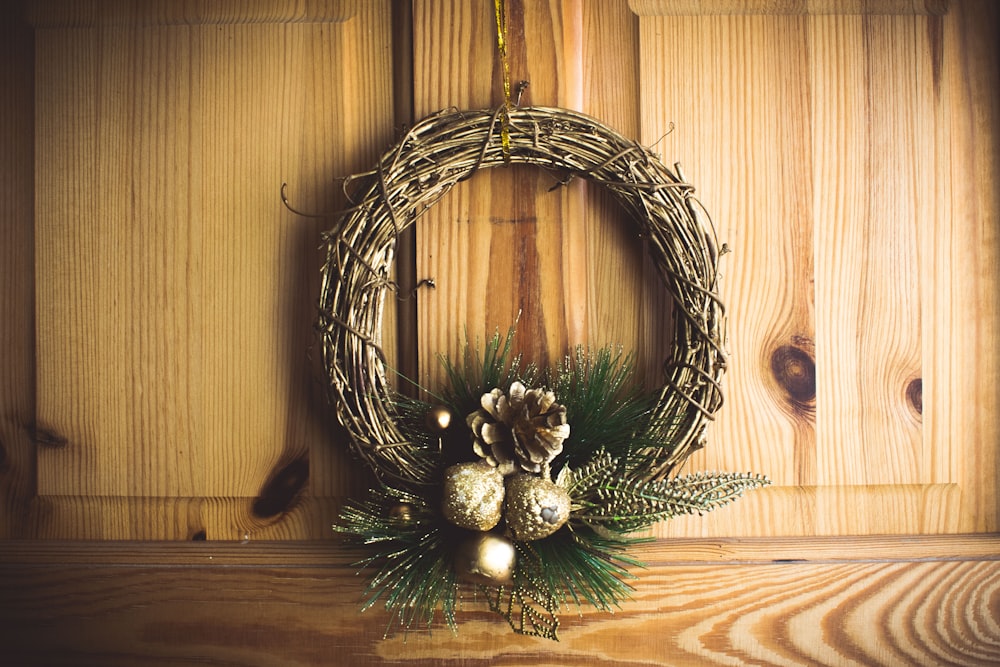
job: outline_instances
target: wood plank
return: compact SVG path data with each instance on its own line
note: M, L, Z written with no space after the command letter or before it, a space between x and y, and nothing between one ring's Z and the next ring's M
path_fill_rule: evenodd
M975 561L1000 561L1000 537L996 534L967 534L963 535L834 536L822 537L680 538L636 544L628 552L647 565L661 567L683 565L751 565L793 563L831 564L836 563L859 563ZM219 566L348 567L362 558L363 552L336 541L257 540L252 539L173 541L144 541L6 540L0 543L0 566L84 566L88 564L154 566L176 566L215 565Z
M870 88L860 110L866 125L855 126L858 115L845 108L837 118L823 114L854 95L832 85L833 99L825 105L817 94L818 133L868 132L865 182L856 182L861 162L848 163L818 179L822 193L830 193L829 183L854 181L873 197L853 234L866 237L867 259L856 267L863 283L859 317L881 321L882 325L855 324L860 349L877 343L881 351L859 349L852 371L848 351L827 350L826 362L861 380L856 399L847 398L823 425L829 454L840 456L854 449L843 463L828 467L828 473L859 484L862 476L905 479L900 463L909 460L914 481L959 483L964 505L953 517L951 531L993 530L999 515L996 493L998 422L993 410L972 407L998 404L997 367L996 228L985 221L997 218L997 193L992 184L999 160L994 140L984 152L981 138L1000 129L1000 102L995 88L997 15L991 3L954 3L951 14L940 19L863 18L854 32L872 52L859 72ZM831 298L816 298L832 305L849 293L848 280L835 281L825 267L817 272L817 289ZM816 267L845 264L844 236L838 236L822 247ZM853 305L834 312L821 309L832 339L837 335L842 344ZM831 408L835 391L844 397L845 381L826 376L817 390ZM845 429L863 411L867 427L851 436ZM843 75L849 63L813 61ZM894 86L900 103L893 104L883 97ZM916 421L921 423L921 438L907 437ZM837 220L818 228L833 235ZM816 18L815 29L838 19ZM921 328L919 349L911 330ZM968 313L974 313L974 332L970 334ZM856 54L857 41L843 52ZM888 441L896 452L886 459ZM966 109L976 109L970 125ZM884 398L862 398L874 391ZM901 74L886 78L893 68Z
M298 217L282 207L279 192L284 181L296 206L307 211L335 211L344 204L336 178L367 168L392 137L389 3L367 3L350 22L335 24L107 27L38 30L38 212L37 225L39 425L51 436L39 456L39 494L74 497L258 497L257 519L278 517L299 495L341 496L351 492L360 477L328 418L323 392L310 356L320 267L319 234L329 221ZM189 533L187 524L163 534Z
M254 565L252 559L215 564L204 556L216 544L183 545L201 553L196 561L163 563L161 558L144 558L143 545L124 545L130 557L123 563L0 560L0 635L6 658L20 665L92 665L173 664L328 665L333 655L342 664L397 664L404 654L408 664L574 665L705 664L862 665L930 664L983 665L1000 661L1000 618L995 600L1000 591L1000 567L997 562L972 559L937 561L674 565L655 564L640 574L634 598L613 615L565 609L559 643L511 634L507 625L470 597L463 602L456 636L442 628L382 638L387 618L383 611L357 612L359 578L345 561ZM146 545L146 555L160 553L157 545Z
M884 530L887 523L908 523L917 532L991 531L997 520L998 420L992 407L998 405L996 262L996 142L1000 104L996 90L996 16L992 4L955 2L948 16L644 16L640 18L644 142L654 142L672 122L676 129L660 143L662 152L681 162L733 253L723 258L723 298L729 304L731 365L725 379L728 401L710 435L710 446L691 459L690 468L763 470L785 489L767 490L751 500L763 513L733 507L699 521L670 522L656 532L660 536L737 534L759 530L773 534L839 534ZM700 82L698 95L680 95L692 78Z
M641 360L657 370L664 357L663 313L661 286L646 289L641 260L643 249L631 224L600 189L578 180L551 193L554 176L529 169L495 169L458 185L418 223L418 278L435 277L437 289L421 293L419 303L421 382L434 387L443 377L436 360L438 353L454 358L461 352L465 327L473 343L518 322L518 346L528 359L544 366L556 363L572 346L616 344L639 353ZM512 80L531 80L521 104L558 105L596 115L626 136L636 136L637 85L634 60L635 26L624 2L581 3L582 2L509 2ZM501 103L494 19L489 3L414 3L415 111L418 117L446 107L481 108Z
M791 15L862 14L872 15L915 14L941 15L947 12L950 0L629 0L629 7L638 15L746 15L755 14L778 15L787 14Z
M934 126L935 151L942 159L931 176L932 183L923 194L922 204L933 212L933 219L921 241L930 278L922 283L925 318L926 335L923 411L929 444L926 448L935 480L952 479L961 484L968 508L962 515L962 531L996 531L1000 525L1000 497L996 481L1000 476L1000 379L1000 237L997 222L1000 217L1000 149L996 138L1000 132L1000 87L996 86L1000 49L1000 12L996 3L979 1L957 4L932 42L939 57L932 62L932 77L939 89Z
M816 46L813 52L815 173L816 295L818 367L837 370L817 375L817 402L822 482L828 484L924 483L931 480L920 419L907 402L905 387L921 375L922 315L919 286L920 276L926 274L918 250L920 235L932 218L932 211L920 208L916 188L923 178L920 169L934 169L933 134L919 132L919 119L927 114L933 99L932 80L916 76L931 70L918 61L930 58L927 20L904 17L814 18L809 30Z
M354 15L356 2L352 0L329 0L321 1L273 0L249 3L238 0L191 0L181 3L164 0L137 2L129 0L31 0L25 4L29 21L38 28L94 27L100 25L208 25L266 23L337 23L347 21Z
M258 496L246 497L192 497L40 496L16 505L21 513L17 520L18 535L44 540L233 540L242 541L315 539L330 542L334 536L331 526L336 520L345 497L323 497L309 492L296 494L292 488L271 498Z
M4 156L0 163L0 539L25 535L20 525L25 503L34 495L35 449L31 439L35 417L34 300L34 129L33 35L31 28L5 3L0 10L0 153Z
M951 533L956 532L957 518L964 510L962 488L954 484L904 485L775 486L756 491L725 507L704 516L693 515L683 516L658 524L653 532L659 538L749 536L788 536L885 535Z
M728 346L732 357L724 381L727 399L715 423L709 427L709 445L690 459L688 469L761 470L779 485L810 486L817 484L816 385L813 242L811 158L809 56L805 16L740 16L672 17L640 17L643 142L651 145L672 129L657 145L666 162L679 162L717 228L719 239L733 251L720 259L720 291L728 313ZM778 516L792 524L804 516L778 510ZM723 530L743 531L739 525L725 521ZM698 94L685 94L696 80ZM709 516L712 525L723 519Z

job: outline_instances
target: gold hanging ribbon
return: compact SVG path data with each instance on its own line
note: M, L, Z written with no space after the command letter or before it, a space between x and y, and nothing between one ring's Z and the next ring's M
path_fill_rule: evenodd
M495 6L495 14L497 29L497 44L501 63L504 100L499 116L501 125L501 141L503 157L505 164L510 164L509 110L511 105L510 69L507 50L507 28L505 0L494 0Z

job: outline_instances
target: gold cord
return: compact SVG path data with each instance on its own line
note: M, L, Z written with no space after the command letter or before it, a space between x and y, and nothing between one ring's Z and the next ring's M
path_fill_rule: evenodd
M501 127L501 143L504 163L510 165L509 111L511 104L510 68L507 50L507 29L505 0L494 0L497 31L497 43L501 64L503 84L504 103L499 116Z

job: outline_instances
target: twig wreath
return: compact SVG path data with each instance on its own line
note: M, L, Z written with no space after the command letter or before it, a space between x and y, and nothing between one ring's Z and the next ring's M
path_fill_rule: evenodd
M351 177L344 185L351 207L324 237L328 255L323 271L318 328L331 401L355 451L374 472L378 484L364 499L348 501L335 528L371 550L363 565L375 568L367 588L365 609L381 601L402 629L431 624L438 608L453 629L461 591L476 591L520 633L556 638L559 608L568 601L609 611L630 594L627 546L642 539L634 534L675 515L708 512L769 481L762 476L739 473L700 473L672 476L692 452L704 445L704 431L723 402L720 380L726 367L724 309L717 292L718 247L713 227L678 170L670 171L648 150L586 115L564 109L503 106L495 110L439 112L414 125L370 172ZM456 185L483 169L512 164L533 165L558 174L557 186L578 177L607 187L635 222L675 306L674 329L662 387L648 392L633 381L633 357L609 349L572 351L556 369L537 369L512 353L513 330L474 350L468 346L460 362L444 361L449 385L411 399L390 388L380 336L385 297L395 291L390 275L399 234Z

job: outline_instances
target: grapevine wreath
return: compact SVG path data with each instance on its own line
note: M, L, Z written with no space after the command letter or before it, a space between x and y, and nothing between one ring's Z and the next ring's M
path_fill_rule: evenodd
M574 603L610 610L630 594L628 566L638 564L626 551L652 524L681 514L706 512L768 482L763 476L739 473L675 473L691 453L704 445L704 431L724 399L719 383L726 366L724 309L717 295L718 246L712 228L677 169L670 171L650 151L591 118L568 109L503 106L495 110L439 112L414 125L370 172L351 177L344 186L351 206L327 234L318 326L331 403L357 454L378 479L366 497L347 502L334 529L369 549L365 609L381 602L390 610L391 623L404 629L431 624L439 608L448 626L455 628L458 599L469 594L483 599L519 633L556 638L559 607ZM633 220L674 303L674 330L662 387L648 391L633 380L633 357L610 349L573 349L555 369L537 369L512 353L513 329L473 349L468 343L461 360L444 360L448 386L421 390L417 399L391 389L379 337L385 298L395 287L390 277L398 235L457 184L483 169L510 164L533 165L556 174L559 184L577 176L606 187Z

